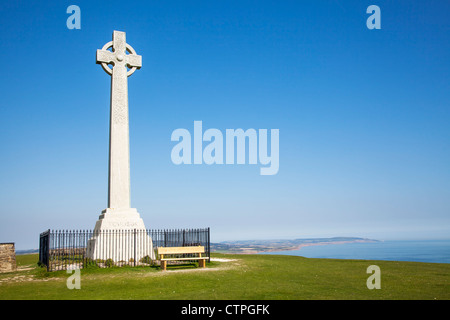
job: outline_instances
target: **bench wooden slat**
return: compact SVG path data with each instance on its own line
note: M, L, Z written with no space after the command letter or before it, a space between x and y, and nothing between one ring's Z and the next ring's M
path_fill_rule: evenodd
M164 261L169 261L186 260L205 260L209 258L205 257L189 257L187 258L162 258L159 260Z
M202 253L206 252L204 246L193 246L191 247L158 247L158 254L179 254L198 253Z

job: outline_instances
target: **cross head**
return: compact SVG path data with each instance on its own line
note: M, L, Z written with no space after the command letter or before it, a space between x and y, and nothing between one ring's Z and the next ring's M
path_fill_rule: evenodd
M140 69L142 65L142 57L136 54L135 50L128 44L126 42L126 37L125 32L115 31L113 33L113 40L104 45L101 50L97 50L96 61L97 64L101 64L103 68L108 74L112 75L114 69L118 67L126 68L125 67L131 68L127 72L127 76L133 74L136 69ZM113 70L108 65L113 64ZM112 47L112 51L107 50Z

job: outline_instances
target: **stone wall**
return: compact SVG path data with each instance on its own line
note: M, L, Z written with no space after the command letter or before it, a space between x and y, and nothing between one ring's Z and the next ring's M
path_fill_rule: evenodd
M0 243L0 272L9 272L14 271L16 270L16 266L15 249L14 243Z

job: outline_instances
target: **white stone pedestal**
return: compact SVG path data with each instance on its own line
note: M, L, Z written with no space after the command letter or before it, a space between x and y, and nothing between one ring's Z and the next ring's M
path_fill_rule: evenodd
M108 208L103 211L95 225L93 236L88 242L87 251L87 257L94 260L100 259L105 260L111 259L115 262L130 262L134 261L138 262L143 258L147 256L154 261L155 256L151 237L147 233L144 223L139 214L135 208L121 209L114 209Z

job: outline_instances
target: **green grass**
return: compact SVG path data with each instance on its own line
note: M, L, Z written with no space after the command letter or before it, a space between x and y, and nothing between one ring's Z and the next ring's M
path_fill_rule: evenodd
M28 266L34 264L36 264L38 260L38 254L27 254L23 255L16 255L16 263L18 267L24 266Z
M37 255L17 255L18 266L33 268L29 270L0 274L0 299L190 299L235 299L239 300L268 299L418 299L450 299L450 264L442 264L411 262L318 259L311 259L295 256L267 255L237 255L213 254L213 257L235 259L231 262L212 262L203 270L189 265L169 267L167 272L160 271L158 267L129 267L102 269L81 269L81 290L69 290L66 286L66 280L70 275L63 271L48 273L43 269L36 266ZM377 264L381 270L381 289L368 290L366 280L370 275L366 273L367 266ZM16 276L16 281L10 280Z

